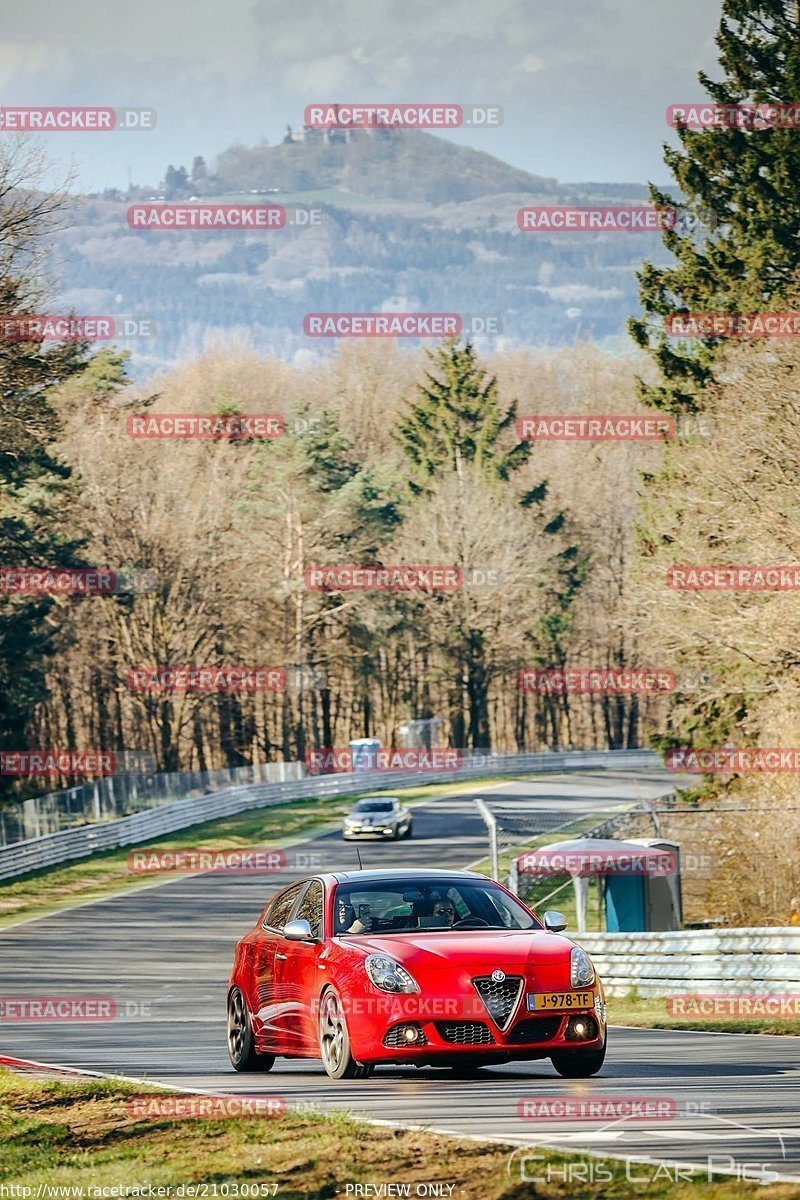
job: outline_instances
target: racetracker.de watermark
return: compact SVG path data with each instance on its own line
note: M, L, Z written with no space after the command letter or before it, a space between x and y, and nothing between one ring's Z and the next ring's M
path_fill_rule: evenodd
M486 1021L487 1011L477 993L456 995L385 993L368 996L340 996L340 1006L345 1016L357 1020L368 1018L377 1018L393 1025L411 1024L416 1026L421 1022L435 1020L473 1020ZM313 1019L318 1013L318 1000L310 997L307 1003L307 1013ZM371 919L368 915L359 918L363 932L369 932ZM420 1048L426 1043L410 1039L405 1045Z
M89 342L138 337L151 338L155 336L156 330L154 321L150 318L130 316L118 317L104 315L80 316L70 315L40 315L30 316L8 315L0 316L0 341L42 342L85 341Z
M775 1017L800 1018L800 993L783 993L768 995L693 994L688 993L668 996L665 1001L667 1015L674 1017L706 1018L717 1017Z
M173 1120L186 1119L206 1119L211 1120L254 1117L265 1118L284 1116L286 1111L286 1099L277 1095L252 1094L220 1095L182 1094L161 1096L147 1095L132 1096L128 1100L128 1114L135 1119ZM221 1190L220 1195L228 1195Z
M609 206L526 206L519 209L517 215L517 223L519 230L527 232L649 232L675 228L678 220L678 213L675 207L644 205L613 205Z
M567 668L561 669L521 669L518 674L518 688L522 693L543 695L586 694L615 694L672 692L676 690L676 676L673 671L643 668L626 670Z
M109 595L117 592L118 584L116 572L95 568L0 568L0 593L9 594L39 595L43 594L56 595Z
M667 770L709 773L748 773L761 772L794 773L800 771L800 748L786 747L773 747L737 748L725 746L697 749L686 747L675 747L668 750L664 758Z
M800 128L800 105L793 103L750 103L744 102L724 105L704 102L673 103L666 110L666 122L673 128L683 127L696 130L713 128L759 130L778 128Z
M466 126L497 127L503 123L503 110L500 105L490 104L461 105L456 103L351 102L345 103L318 102L307 105L304 111L304 125L310 129L333 130L353 130L399 128L412 129L455 128Z
M285 851L260 847L218 848L201 847L163 850L144 849L129 851L127 859L129 873L137 875L153 873L158 874L231 873L260 873L279 872L285 870L287 861Z
M105 750L78 750L38 749L34 750L0 750L0 776L41 776L95 777L115 774L117 767L116 753Z
M399 748L362 749L355 753L348 747L336 748L316 748L306 752L305 761L309 774L352 772L358 773L372 771L429 771L460 770L464 764L464 752L454 748L427 748L415 749Z
M678 1103L675 1097L659 1096L627 1095L622 1096L534 1097L520 1097L517 1106L517 1115L521 1120L536 1121L615 1121L620 1119L650 1121L674 1120L679 1114Z
M667 586L675 590L760 591L792 591L800 589L800 564L782 566L748 565L689 565L668 567L666 574Z
M107 595L152 592L157 588L158 573L151 568L127 567L112 571L98 568L0 568L0 594L38 595Z
M99 107L74 106L64 107L2 106L0 110L0 130L7 132L82 132L149 131L156 128L156 110L152 108L138 108L103 106Z
M158 693L285 692L288 677L285 668L275 667L237 666L167 666L153 667L141 666L130 669L127 676L127 686L131 692Z
M304 575L306 589L310 590L331 591L366 591L413 592L456 591L463 585L463 573L459 567L444 565L423 565L367 567L344 565L313 566L306 568Z
M753 313L671 313L665 319L665 331L668 337L693 339L714 338L771 338L800 336L800 313L757 312Z
M156 439L267 439L284 436L286 429L284 419L276 414L169 414L145 413L128 415L126 419L126 432L131 438Z
M0 1021L41 1022L103 1022L113 1020L117 1014L117 1006L113 997L92 995L25 995L27 996L0 996Z
M517 868L520 873L542 876L557 875L588 876L615 874L627 875L668 876L675 875L677 870L677 856L671 851L652 847L634 851L626 849L566 850L545 848L524 853L517 860Z
M255 205L176 203L157 203L153 204L135 204L128 207L127 222L130 228L146 230L188 231L207 230L267 230L283 228L287 222L286 208L276 205Z
M625 441L662 440L674 438L676 433L675 419L668 417L659 417L604 414L575 416L555 415L539 415L518 418L516 426L517 437L521 440L592 441L620 440Z
M358 312L317 312L305 314L303 321L303 329L306 336L317 338L355 338L360 337L421 339L430 337L445 338L461 336L490 336L502 333L502 319L495 314L464 314L437 312L384 312L378 313Z

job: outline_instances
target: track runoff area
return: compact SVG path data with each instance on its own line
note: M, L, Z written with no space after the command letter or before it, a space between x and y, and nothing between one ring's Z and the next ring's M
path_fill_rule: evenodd
M118 897L90 902L0 931L0 956L3 998L111 998L112 1019L34 1020L22 1018L0 1022L0 1055L16 1060L123 1078L182 1093L280 1096L286 1105L349 1112L362 1119L508 1144L511 1177L534 1183L547 1168L535 1155L539 1145L574 1154L575 1183L601 1178L603 1159L624 1159L631 1181L727 1176L751 1182L800 1181L800 1038L615 1027L612 997L608 1056L600 1076L576 1082L558 1077L548 1060L489 1066L470 1079L457 1079L437 1068L379 1067L368 1081L331 1081L316 1060L279 1060L265 1076L234 1074L227 1058L224 1004L234 945L276 889L293 880L324 871L358 869L356 848L336 831L287 846L283 868L275 873L172 875ZM675 780L665 772L637 770L547 776L479 787L414 806L414 838L358 846L364 866L463 869L487 857L487 832L473 799L535 815L563 811L566 820L658 798Z

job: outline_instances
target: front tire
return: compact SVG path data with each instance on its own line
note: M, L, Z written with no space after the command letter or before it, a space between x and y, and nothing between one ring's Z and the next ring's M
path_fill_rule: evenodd
M340 998L336 992L330 989L321 996L319 1015L319 1040L322 1062L328 1076L333 1079L361 1079L368 1078L374 1069L371 1065L358 1063L352 1056L349 1035Z
M598 1073L602 1067L605 1059L607 1038L604 1038L602 1046L596 1049L567 1051L551 1055L552 1064L558 1074L566 1078L588 1078Z
M237 1072L254 1071L268 1071L274 1066L275 1056L260 1054L256 1052L251 1020L243 994L237 986L231 990L228 1000L228 1018L227 1023L228 1051L232 1066Z
M413 822L409 822L406 832L405 838L412 838Z

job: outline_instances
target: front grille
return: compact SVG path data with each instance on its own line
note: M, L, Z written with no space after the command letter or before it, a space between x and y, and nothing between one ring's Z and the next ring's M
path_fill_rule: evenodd
M442 1038L449 1042L464 1045L488 1045L495 1044L495 1040L489 1027L481 1022L457 1022L436 1022L436 1028Z
M408 1048L427 1045L428 1040L424 1032L420 1026L415 1023L406 1022L393 1026L388 1030L383 1039L383 1045L390 1048L397 1048L401 1047ZM413 1042L408 1042L403 1035L403 1031L408 1028L411 1023L418 1032L418 1038Z
M501 1031L508 1028L524 984L523 978L518 976L508 976L500 982L488 977L473 978L473 983L489 1015Z
M562 1021L562 1017L549 1016L523 1019L516 1024L507 1036L507 1042L511 1044L530 1043L535 1043L549 1040L556 1036Z

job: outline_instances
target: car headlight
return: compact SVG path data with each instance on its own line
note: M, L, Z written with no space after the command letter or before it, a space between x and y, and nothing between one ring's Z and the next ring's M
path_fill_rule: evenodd
M580 946L572 947L571 956L570 983L572 988L591 986L595 981L595 971L590 958Z
M398 963L391 958L380 955L369 955L365 961L365 968L372 983L381 990L392 993L415 993L420 991L419 986L412 976Z

